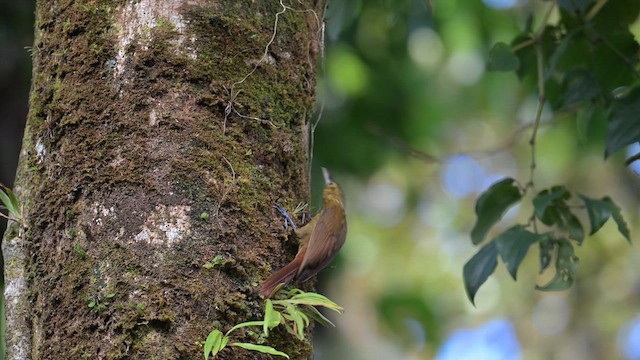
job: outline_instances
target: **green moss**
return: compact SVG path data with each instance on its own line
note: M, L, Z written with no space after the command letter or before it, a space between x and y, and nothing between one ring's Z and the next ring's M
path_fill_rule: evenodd
M174 33L176 32L176 28L173 22L166 18L159 18L157 21L155 28L159 31L165 33Z

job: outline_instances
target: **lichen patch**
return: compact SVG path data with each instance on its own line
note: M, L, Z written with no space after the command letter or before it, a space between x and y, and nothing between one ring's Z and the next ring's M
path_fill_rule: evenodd
M38 163L42 163L44 161L46 154L46 148L42 141L43 140L39 138L36 143L36 146L35 146L37 157Z
M130 54L127 50L128 46L136 41L140 42L142 49L146 50L149 43L153 41L149 31L159 26L168 25L173 27L178 34L175 44L176 50L184 53L194 59L196 55L193 45L197 39L192 36L187 36L185 32L187 23L181 16L181 10L185 5L185 1L171 0L164 0L159 3L153 0L129 0L125 5L118 9L116 18L118 31L117 38L117 46L114 77L118 78L125 72ZM186 1L186 5L203 5L203 1L199 0Z
M166 246L170 247L176 243L183 240L190 235L190 231L191 223L188 215L191 210L190 206L172 206L158 205L150 216L145 221L140 232L136 234L133 238L135 242L145 242L152 245L162 246Z

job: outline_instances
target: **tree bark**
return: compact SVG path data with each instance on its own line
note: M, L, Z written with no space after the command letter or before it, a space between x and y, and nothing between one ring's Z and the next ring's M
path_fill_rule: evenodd
M7 359L202 359L202 348L199 344L214 327L224 331L238 323L262 318L262 302L255 293L259 282L295 255L296 245L287 240L281 219L271 206L277 201L288 207L308 199L308 127L315 86L315 58L319 48L323 1L302 0L283 6L280 1L128 0L54 0L37 2L30 107L15 188L23 207L23 224L13 223L3 239L7 284ZM311 345L277 333L267 341L295 359L311 358ZM220 353L222 359L271 357L233 347ZM255 334L239 332L238 341L260 342Z

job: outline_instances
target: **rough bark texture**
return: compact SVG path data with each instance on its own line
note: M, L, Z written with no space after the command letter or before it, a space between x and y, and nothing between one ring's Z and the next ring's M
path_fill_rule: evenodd
M234 324L262 317L262 302L255 293L259 282L293 256L297 246L285 237L280 217L271 207L276 200L289 207L308 199L307 149L308 117L313 100L319 22L323 8L317 1L293 1L288 8L277 1L131 0L51 0L38 2L30 109L16 185L23 206L24 225L14 224L5 235L4 246L6 264L8 312L8 359L197 359L203 356L199 344L214 327L226 331ZM295 359L311 358L311 346L277 331L268 341ZM235 348L221 352L219 359L243 358L258 359L271 357ZM239 331L240 340L260 343L259 334ZM209 261L214 267L208 270L202 266Z

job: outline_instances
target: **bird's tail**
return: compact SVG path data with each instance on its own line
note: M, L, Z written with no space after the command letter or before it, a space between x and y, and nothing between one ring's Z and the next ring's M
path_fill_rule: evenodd
M281 284L287 284L291 282L296 275L302 260L302 256L297 256L291 262L273 274L261 284L259 294L268 298L271 296L273 291Z

